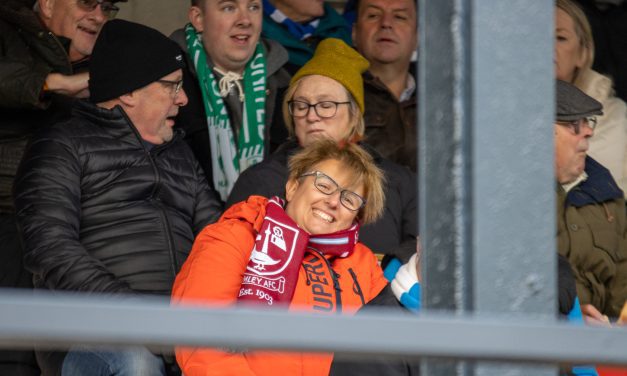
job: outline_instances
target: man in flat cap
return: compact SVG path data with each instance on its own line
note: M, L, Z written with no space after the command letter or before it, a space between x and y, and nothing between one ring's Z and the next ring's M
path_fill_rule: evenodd
M169 296L174 277L190 251L195 235L207 224L217 220L221 209L216 193L209 188L201 168L179 132L173 130L174 120L180 108L188 102L182 86L183 57L179 46L154 29L127 21L113 20L104 26L94 47L90 65L89 100L77 101L70 120L45 128L35 136L27 149L17 174L14 194L18 223L25 249L25 266L33 275L36 288L134 296L145 294ZM105 349L73 348L63 360L63 375L109 374L96 371L102 368L125 370L130 375L158 375L163 373L163 360L143 348L125 351L109 351Z
M556 118L554 126L555 144L555 163L557 183L558 247L559 253L568 259L572 267L576 282L577 292L584 316L588 322L607 322L609 317L614 318L619 316L621 309L627 298L627 253L625 204L622 192L607 169L586 154L588 147L588 139L592 137L595 124L594 116L602 114L602 105L569 83L556 80Z

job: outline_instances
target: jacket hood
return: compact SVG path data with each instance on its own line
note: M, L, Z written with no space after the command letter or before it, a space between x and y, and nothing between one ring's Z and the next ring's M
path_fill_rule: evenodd
M250 223L257 232L260 230L264 219L266 210L267 198L253 195L251 196L245 201L240 202L233 205L223 213L219 221L236 220L242 221Z

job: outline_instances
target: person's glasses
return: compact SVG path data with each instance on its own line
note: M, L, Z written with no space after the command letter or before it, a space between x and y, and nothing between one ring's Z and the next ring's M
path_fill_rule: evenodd
M99 4L103 13L108 19L113 19L116 15L119 10L119 8L113 5L112 1L100 0L77 0L78 6L83 10L89 12L93 11Z
M340 190L340 203L349 210L354 211L358 211L365 205L366 201L363 197L351 191L342 188L331 178L322 172L316 171L312 171L301 175L300 177L314 176L314 186L322 193L326 195L331 195Z
M579 135L582 127L584 126L584 122L591 130L594 130L596 126L597 122L596 117L587 117L576 120L572 121L557 121L556 123L563 126L568 127L574 135Z
M183 79L176 81L166 80L161 79L156 81L158 82L169 87L173 88L172 94L175 96L181 91L183 84Z
M310 109L313 107L315 112L319 118L330 118L336 115L338 106L342 104L347 104L351 103L347 101L346 102L324 101L312 104L303 101L293 100L288 101L288 109L290 114L294 117L306 117L309 113Z

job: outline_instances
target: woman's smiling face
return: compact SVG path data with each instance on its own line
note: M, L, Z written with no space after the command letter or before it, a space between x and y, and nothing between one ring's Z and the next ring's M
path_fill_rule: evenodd
M288 202L286 212L298 225L302 229L313 235L320 234L328 234L347 229L353 224L359 211L351 211L341 204L340 199L341 189L349 190L363 197L365 191L363 183L354 176L339 160L325 160L313 166L312 171L320 171L335 181L341 188L332 194L327 195L319 191L314 184L315 176L308 176L288 181L286 188L286 198Z

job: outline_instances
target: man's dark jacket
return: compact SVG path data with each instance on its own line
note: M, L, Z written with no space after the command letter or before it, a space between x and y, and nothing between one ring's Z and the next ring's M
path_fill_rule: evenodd
M417 172L417 101L415 92L408 100L399 102L384 84L377 78L366 72L363 76L364 81L365 109L364 118L366 126L364 141L374 148L384 157L394 162L409 167L412 171Z
M586 157L585 170L588 178L566 193L561 185L557 185L557 240L559 253L569 260L576 282L577 294L582 305L591 304L602 313L611 317L618 317L627 297L627 222L624 197L622 192L607 169L590 157Z
M383 158L373 149L363 143L361 146L369 152L377 165L384 173L386 180L384 191L386 200L383 217L376 222L362 227L359 236L360 240L376 253L396 256L405 262L416 252L417 220L416 175L407 169ZM290 156L301 149L296 141L289 141L259 164L251 167L242 173L236 183L227 201L227 207L237 202L245 200L251 195L260 195L266 197L279 196L284 198L288 172L287 161Z
M110 293L149 293L169 295L176 274L188 255L195 235L207 224L217 220L221 209L214 192L209 189L203 173L181 134L177 132L172 141L150 148L140 137L139 133L119 106L111 110L100 108L86 101L79 101L70 120L45 129L36 135L27 150L16 179L15 198L17 216L25 247L25 265L33 273L35 286L47 289Z
M6 0L0 3L0 115L0 200L0 214L12 214L14 210L11 194L11 187L26 144L36 129L67 119L70 114L72 99L64 96L47 94L43 92L44 83L48 74L53 72L68 75L87 68L80 64L75 66L71 65L67 52L69 40L56 36L45 28L37 15L31 8L34 1L18 0Z
M0 287L21 288L32 288L32 277L24 269L22 263L23 252L18 234L11 191L17 169L28 141L36 129L64 120L69 118L72 98L43 92L44 81L50 72L69 74L86 69L86 63L71 64L67 52L69 40L56 36L47 30L33 9L34 0L2 0L0 4L0 242L2 249L0 256ZM40 374L31 351L0 351L0 375L31 375Z

